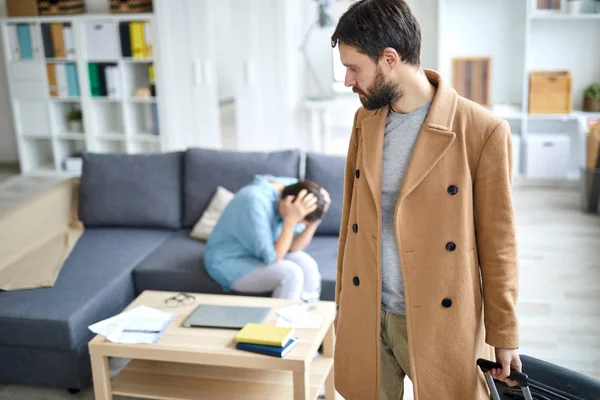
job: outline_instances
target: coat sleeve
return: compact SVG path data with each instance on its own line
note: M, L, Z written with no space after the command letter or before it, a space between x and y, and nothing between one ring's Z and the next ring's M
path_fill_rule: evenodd
M512 180L513 166L510 127L506 121L501 121L490 134L484 143L474 180L474 205L477 245L481 270L486 334L486 342L493 347L512 349L518 348L518 323L516 313L516 303L518 295L518 260L514 210L512 198Z
M359 109L355 114L345 165L344 182L344 188L342 208L342 214L338 247L337 270L336 287L335 302L339 307L340 301L340 295L342 288L342 275L344 251L347 234L350 208L351 204L354 182L358 145L359 140L357 130L357 125Z

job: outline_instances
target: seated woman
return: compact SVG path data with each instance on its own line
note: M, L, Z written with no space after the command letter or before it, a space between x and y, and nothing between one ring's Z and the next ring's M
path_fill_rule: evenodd
M234 291L242 293L259 293L272 292L274 297L293 299L300 299L303 292L316 293L320 288L321 277L315 260L303 250L308 246L323 216L327 212L330 202L329 194L318 185L310 181L299 181L295 178L275 177L268 175L257 175L251 183L239 190L223 211L208 240L205 252L205 264L208 274L227 291Z

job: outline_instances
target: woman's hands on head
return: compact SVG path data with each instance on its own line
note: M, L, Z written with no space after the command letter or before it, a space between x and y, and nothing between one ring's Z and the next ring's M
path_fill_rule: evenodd
M282 219L291 223L297 224L303 222L305 217L317 209L317 204L318 200L316 196L303 188L298 194L294 200L294 196L288 196L280 200L279 205L279 212Z

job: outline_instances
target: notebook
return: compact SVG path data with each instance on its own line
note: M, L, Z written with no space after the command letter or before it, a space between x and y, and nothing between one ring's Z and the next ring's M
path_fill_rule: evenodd
M294 329L289 327L281 327L273 325L252 323L247 323L238 333L235 338L235 342L239 342L272 346L277 346L282 347L290 340L294 333Z
M230 306L201 304L186 319L182 325L186 327L201 327L231 329L241 329L249 323L263 323L271 311L270 307L231 306Z
M236 344L236 348L240 350L263 354L281 358L285 357L298 343L298 337L293 337L283 346L272 346L239 342Z

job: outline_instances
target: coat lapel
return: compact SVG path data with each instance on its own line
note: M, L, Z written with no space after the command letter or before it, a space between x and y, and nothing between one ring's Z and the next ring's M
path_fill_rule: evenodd
M378 216L380 215L381 197L382 163L382 159L384 136L385 127L389 105L378 110L371 116L367 117L362 120L361 127L362 132L361 136L362 144L363 169L373 197L377 211Z
M425 72L429 80L437 87L437 91L425 121L417 139L413 153L404 177L403 183L398 202L404 200L423 180L439 161L457 136L451 131L457 100L456 92L442 80L436 71L426 70ZM380 217L381 195L382 163L384 133L387 116L389 112L389 105L376 111L371 115L363 119L361 125L362 134L363 168L374 200L378 215Z
M437 86L437 90L428 114L421 129L414 148L412 156L406 171L398 201L400 203L418 186L439 161L455 139L456 134L451 131L457 99L456 92L442 81L436 72L425 70L427 77L433 84Z

